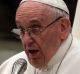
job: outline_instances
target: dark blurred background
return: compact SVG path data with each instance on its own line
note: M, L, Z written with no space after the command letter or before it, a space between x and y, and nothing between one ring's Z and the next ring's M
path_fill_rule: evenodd
M16 27L15 24L15 13L18 5L20 1L21 0L0 0L0 64L5 60L19 52L23 50L20 40L16 38L15 37L12 32L11 33L12 28Z
M15 38L14 34L11 32L12 29L16 27L15 20L15 16L16 10L19 4L19 2L22 0L0 0L0 63L1 63L8 58L13 55L21 51L22 51L22 47L19 39ZM70 13L71 18L69 19L71 19L71 23L73 24L74 16L75 16L75 12L76 8L77 0L65 0L65 1L68 6Z
M15 13L18 5L20 1L21 0L0 0L0 32L3 33L7 35L11 35L11 29L15 27Z

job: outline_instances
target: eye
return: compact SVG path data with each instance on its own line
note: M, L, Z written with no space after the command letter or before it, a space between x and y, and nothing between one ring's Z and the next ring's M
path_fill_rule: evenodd
M30 31L35 34L39 34L41 30L41 26L39 25L33 25L30 27Z

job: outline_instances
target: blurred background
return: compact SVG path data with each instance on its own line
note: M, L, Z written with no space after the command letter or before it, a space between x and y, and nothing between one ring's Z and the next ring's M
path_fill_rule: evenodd
M19 52L23 51L23 50L20 40L15 37L15 35L10 31L14 28L16 28L15 20L15 16L16 10L19 4L19 2L22 0L0 0L0 64L5 60ZM65 0L65 1L68 6L70 13L71 19L70 17L71 21L71 24L73 24L73 20L74 20L75 13L77 2L77 0Z
M15 24L15 15L17 7L20 1L21 0L0 0L0 64L5 60L17 53L23 50L20 40L15 37L15 36L11 31L12 29L16 27Z

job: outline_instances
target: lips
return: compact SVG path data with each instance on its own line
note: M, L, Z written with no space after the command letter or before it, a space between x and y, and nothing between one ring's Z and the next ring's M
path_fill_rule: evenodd
M38 47L36 46L30 46L32 47L27 47L26 49L26 53L28 57L34 59L39 57L40 53L40 51Z
M38 50L28 50L29 53L34 54L38 53L40 51Z
M39 50L28 50L28 57L32 59L36 59L39 58L40 52Z
M26 53L29 58L36 58L40 56L40 50L39 46L35 43L30 43L30 45L29 43L27 47L26 45L26 50L25 48Z

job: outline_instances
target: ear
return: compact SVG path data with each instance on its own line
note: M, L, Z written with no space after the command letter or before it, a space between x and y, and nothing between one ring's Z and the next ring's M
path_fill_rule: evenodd
M61 31L61 36L60 34L61 41L65 40L68 36L68 35L70 32L70 30L71 26L69 25L71 25L70 22L69 18L68 17L64 17L62 18L61 19L61 26L60 24L61 28L60 27Z

